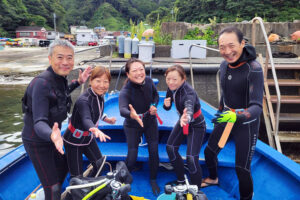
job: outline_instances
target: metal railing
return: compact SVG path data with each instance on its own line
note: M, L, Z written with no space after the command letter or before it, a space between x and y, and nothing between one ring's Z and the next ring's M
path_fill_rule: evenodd
M205 49L214 51L219 52L219 50L217 49L212 48L200 45L194 44L192 44L189 48L189 57L190 69L191 79L193 89L194 87L194 82L193 73L192 64L191 51L193 47L196 47Z
M88 51L99 48L99 50L101 46L96 46L94 47L90 47L86 49L75 51L75 54L81 53L87 51ZM109 44L110 48L110 55L109 62L110 60L109 65L109 71L111 71L112 56L113 52L113 48L111 43ZM106 46L108 45L104 45L102 46ZM97 59L99 58L94 58Z
M275 85L275 89L277 96L276 112L275 125L274 135L276 136L278 135L279 127L279 119L281 103L281 95L280 91L277 77L273 60L271 48L266 32L263 22L262 18L258 17L256 17L251 20L252 24L252 45L255 46L255 41L256 25L256 21L258 21L260 25L266 44L267 48L265 65L266 64L268 68L268 64L270 60L271 68L271 69ZM280 144L277 143L281 141L278 141L276 138L275 143L276 141L277 150L281 152L281 149Z
M100 47L102 46L97 46L93 47L90 47L86 49L75 51L75 55L83 52L88 51L99 48L99 52L100 51ZM109 45L110 45L110 55L109 62L110 60L109 65L109 71L111 71L112 56L113 50L111 42ZM81 93L80 91L81 95L84 91L84 88L85 84L82 84L81 87ZM91 60L87 61L88 62L92 61L99 58L101 54L101 51L99 57L95 58ZM82 64L87 63L85 62L80 62L79 65L84 65ZM102 45L105 46L107 45Z

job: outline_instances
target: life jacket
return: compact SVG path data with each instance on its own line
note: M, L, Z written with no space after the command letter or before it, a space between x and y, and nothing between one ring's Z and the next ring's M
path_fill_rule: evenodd
M51 71L46 70L37 76L36 78L40 78L44 79L48 82L50 83L46 85L49 86L50 91L54 93L56 95L56 99L55 102L50 101L49 104L49 121L54 120L58 122L62 122L63 120L67 118L67 113L69 113L71 108L72 102L70 94L68 90L67 85L66 87L64 91L63 91L59 88L56 80ZM32 113L32 101L28 100L28 90L31 84L36 84L31 82L29 86L28 86L22 99L22 109L23 113L33 114Z

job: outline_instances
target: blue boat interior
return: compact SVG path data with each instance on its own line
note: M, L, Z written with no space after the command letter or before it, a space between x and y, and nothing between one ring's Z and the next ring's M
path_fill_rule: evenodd
M300 195L300 166L260 141L258 141L252 163L252 170L254 185L254 200L269 199L298 199ZM0 200L5 199L12 199L18 194L19 199L25 199L40 183L31 163L22 145L0 159L0 179L2 184L0 184ZM118 161L126 159L127 151L127 146L124 132L123 131L123 119L116 110L118 111L118 93L106 94L105 112L108 116L112 116L116 117L117 121L115 125L106 124L101 121L99 128L105 133L109 135L112 139L104 143L98 143L100 149L103 155L108 155L107 161L114 164ZM235 153L234 142L230 140L218 156L219 162L218 175L219 173L219 185L203 188L202 191L207 195L208 199L217 199L224 200L239 199L239 188L235 170ZM167 199L174 199L174 195L163 195L164 185L169 182L176 180L175 173L164 168L160 167L157 181L161 189L161 193L159 197L153 195L151 189L149 182L148 155L147 141L143 140L139 148L138 159L138 163L141 167L141 169L132 173L134 181L133 181L130 194L152 200L158 199L162 200ZM160 162L169 162L165 144L169 134L179 117L174 106L170 111L165 111L162 106L165 92L159 92L160 99L158 107L158 114L164 123L159 126L160 137L159 146L159 152ZM204 114L207 125L207 131L201 151L199 161L203 170L203 178L208 175L204 160L204 151L209 135L212 131L213 127L211 120L216 111L212 106L201 100L201 109ZM185 160L186 144L182 143L179 150ZM88 166L88 161L84 156L85 165ZM65 188L68 184L69 178L64 183ZM67 124L64 124L62 130L66 129ZM282 198L278 198L280 194L285 196Z

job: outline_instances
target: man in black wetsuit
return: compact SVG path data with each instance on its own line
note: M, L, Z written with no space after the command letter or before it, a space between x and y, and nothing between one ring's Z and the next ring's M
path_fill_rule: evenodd
M50 67L32 80L28 86L22 100L22 106L24 114L24 126L22 132L22 138L25 149L32 162L44 189L46 200L60 200L61 194L61 186L67 173L68 169L63 149L63 142L60 129L62 121L66 119L71 107L71 99L70 94L74 89L87 80L92 67L88 67L83 73L80 71L78 80L72 82L69 86L66 77L72 70L74 66L74 48L72 44L65 40L55 40L50 46L48 55Z
M259 118L262 111L263 87L263 72L261 66L256 60L256 53L254 47L245 44L242 32L238 29L234 27L227 27L221 31L218 40L220 53L225 60L220 64L220 75L222 94L218 113L213 121L215 123L215 127L209 139L208 144L205 150L205 158L207 167L209 171L209 176L202 181L202 187L218 184L217 163L217 156L221 149L218 145L221 136L227 122L235 123L230 134L233 138L235 142L236 154L235 160L236 166L236 171L239 182L240 199L247 200L252 199L253 193L253 184L250 165L254 152L259 130Z

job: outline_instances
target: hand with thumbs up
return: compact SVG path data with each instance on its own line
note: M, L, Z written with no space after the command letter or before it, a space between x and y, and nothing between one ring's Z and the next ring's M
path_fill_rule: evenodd
M133 119L134 119L139 123L141 127L145 127L143 125L143 121L142 120L136 112L134 108L133 108L131 104L129 104L130 113L130 117Z
M59 128L58 129L58 124L56 121L53 126L51 135L50 136L51 140L54 144L57 150L62 154L64 154L63 147L63 140L61 136L61 132Z
M165 107L170 107L171 105L171 97L166 98L164 99L164 103Z
M181 127L186 126L184 125L188 124L188 118L187 109L186 107L183 111L183 113L180 119L180 123Z
M106 142L106 138L107 139L111 140L111 138L107 135L102 132L102 131L97 128L93 127L94 128L90 128L89 131L93 133L96 137L100 139L101 142Z

